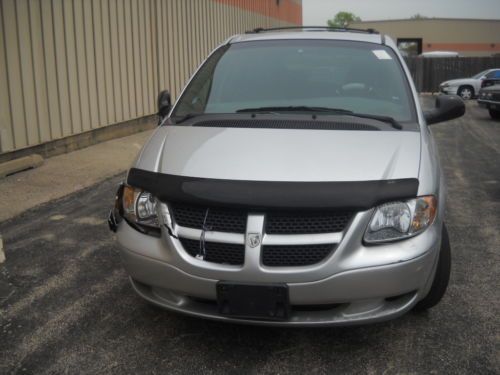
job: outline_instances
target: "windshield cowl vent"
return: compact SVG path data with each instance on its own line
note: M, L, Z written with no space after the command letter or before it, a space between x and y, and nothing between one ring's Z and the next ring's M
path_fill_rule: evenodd
M247 119L218 119L216 120L208 120L195 122L190 126L201 127L239 128L255 128L278 129L303 129L326 130L345 130L376 131L380 130L378 127L361 123L336 121L327 121L309 120L311 121L297 120Z

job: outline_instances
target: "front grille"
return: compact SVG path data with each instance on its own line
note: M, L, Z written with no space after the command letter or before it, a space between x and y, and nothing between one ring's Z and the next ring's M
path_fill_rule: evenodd
M262 212L258 211L255 213L264 215L264 234L273 235L291 235L331 233L344 231L354 215L354 212L342 211L321 211L317 212L299 211L276 211ZM169 208L175 222L179 226L203 230L205 221L205 230L219 232L245 234L248 216L252 211L248 209L198 206L178 203L170 203ZM336 243L324 244L284 245L274 242L272 246L264 244L261 248L261 261L263 265L271 267L300 266L306 266L318 263L326 259L336 248ZM222 264L243 265L245 256L245 244L236 244L205 241L205 261ZM200 253L200 241L180 237L180 241L186 252L195 258Z
M299 212L301 213L287 212L275 213L271 212L266 215L265 230L266 234L312 234L338 232L343 231L353 216L353 212L321 212L317 213Z
M344 230L353 216L352 212L341 211L309 212L304 211L298 212L272 212L266 213L265 230L266 234L310 234L340 232ZM207 207L189 205L176 203L170 205L172 214L176 223L181 226L198 229L202 229L205 216L207 217L206 224L208 230L215 231L237 233L245 233L248 213L245 209L209 208L207 216Z
M243 244L234 244L211 242L205 241L205 256L204 260L210 262L223 264L242 265L244 261L245 248ZM180 241L187 253L194 257L200 253L200 241L181 238Z
M334 249L336 245L330 244L323 244L319 245L282 245L262 246L262 263L266 266L276 267L293 266L305 266L318 263L327 257Z
M493 93L492 96L491 100L492 99L494 101L500 101L500 93Z
M181 226L198 229L202 229L206 215L206 226L209 230L214 231L238 233L245 233L247 218L248 213L244 210L221 208L209 208L207 215L207 207L189 205L175 203L170 205L173 216L176 223Z

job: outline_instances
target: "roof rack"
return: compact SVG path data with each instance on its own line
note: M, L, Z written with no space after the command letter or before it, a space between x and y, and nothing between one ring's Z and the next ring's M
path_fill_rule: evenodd
M351 32L373 34L379 34L379 32L373 28L363 29L352 28L344 27L317 26L289 26L287 27L261 28L256 28L250 31L246 31L246 34L251 34L271 31L290 30L320 31Z

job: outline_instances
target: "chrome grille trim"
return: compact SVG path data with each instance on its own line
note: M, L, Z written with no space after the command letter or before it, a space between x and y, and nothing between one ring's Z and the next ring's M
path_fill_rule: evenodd
M263 234L262 245L304 245L327 244L339 244L343 237L343 232L334 232L332 233L313 234L293 235L273 235ZM205 241L238 244L245 244L245 234L213 231L205 231ZM174 225L174 234L178 237L195 240L199 240L202 234L202 230Z
M342 232L334 232L332 233L313 234L293 235L270 235L264 234L262 242L263 245L305 245L328 244L338 244L342 240L343 234Z
M221 232L215 231L205 231L205 240L209 242L229 243L234 244L245 244L245 235L238 233ZM202 230L174 225L174 234L178 237L195 240L199 240L202 234Z

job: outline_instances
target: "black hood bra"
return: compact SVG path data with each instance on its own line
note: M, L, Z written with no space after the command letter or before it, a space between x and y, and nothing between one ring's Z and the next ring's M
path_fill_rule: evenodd
M151 193L163 202L179 202L212 206L241 207L253 209L309 209L313 210L330 209L347 209L366 210L385 202L415 198L417 195L419 183L417 178L411 178L388 180L341 182L302 182L231 180L190 177L158 173L140 169L132 168L128 173L127 184L147 191Z

